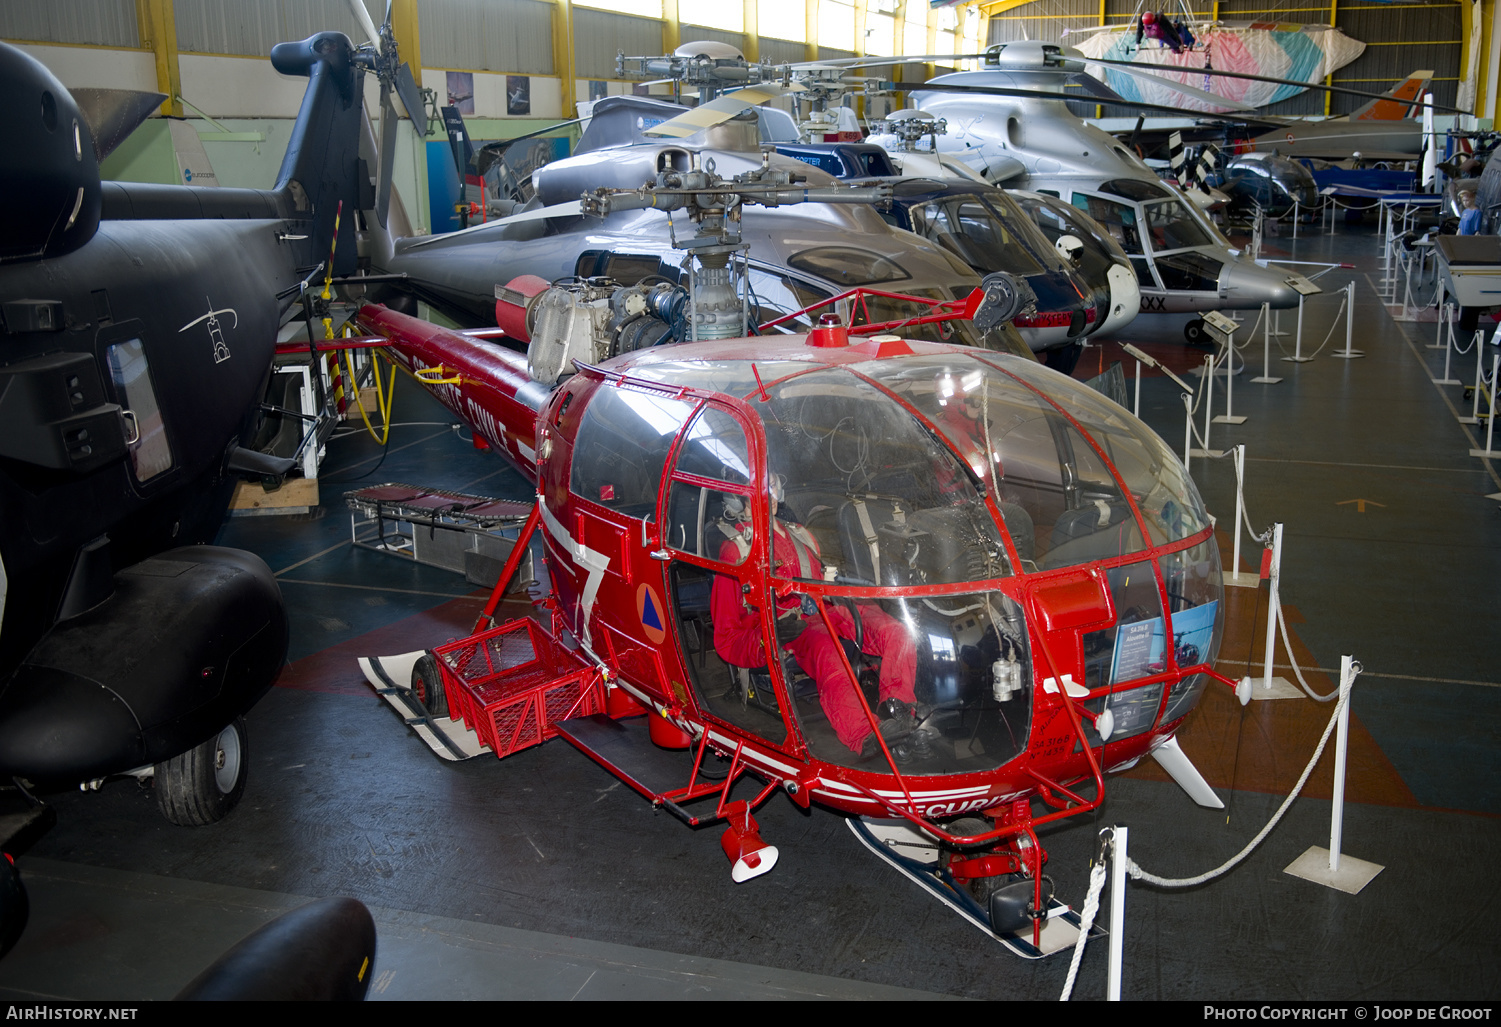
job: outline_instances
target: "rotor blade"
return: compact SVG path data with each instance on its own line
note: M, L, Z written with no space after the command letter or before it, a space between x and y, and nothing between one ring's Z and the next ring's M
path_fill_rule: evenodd
M772 83L764 83L723 95L660 124L646 131L646 135L682 138L721 123L750 108L792 92L805 91L798 85L785 87Z
M390 100L390 88L382 83L381 93L382 99L381 109L380 150L376 189L375 212L380 226L386 227L392 186L391 177L394 167L396 135L396 116Z
M984 53L972 53L968 54L947 54L885 57L869 56L794 63L774 66L774 70L780 71L784 68L792 71L817 69L823 67L844 68L919 63L939 63L955 60L983 60Z
M575 217L581 214L581 202L576 200L536 209L475 225L463 230L436 235L409 244L406 249L415 249L451 240L458 237L488 231L493 231L499 226L517 223L554 218Z
M422 98L422 94L415 81L409 64L404 63L398 68L395 78L395 90L406 112L418 134L425 137L427 128L426 108Z
M1121 99L1106 99L1091 95L1014 87L990 86L970 86L929 81L921 84L908 84L892 83L893 86L916 93L925 92L946 92L962 94L1012 96L1023 98L1055 99L1069 102L1102 103L1142 110L1156 111L1199 119L1240 124L1246 119L1231 115L1197 111L1186 111L1182 108Z
M1198 69L1180 68L1174 66L1149 64L1144 66L1133 62L1110 61L1110 66L1126 75L1151 81L1155 84L1162 85L1184 95L1216 106L1227 107L1233 110L1252 111L1257 108L1233 99L1198 89L1176 81L1167 79L1152 72L1158 70L1190 74L1199 74Z
M1183 68L1167 65L1151 65L1150 67L1168 71L1218 77L1233 78L1312 89L1369 99L1390 99L1387 96L1349 88L1245 73L1206 69ZM1148 70L1138 63L1092 58L1084 58L1087 62L1113 67L1133 67L1137 71ZM1452 113L1469 113L1459 109L1435 103L1434 110ZM1165 82L1171 88L1178 89L1177 83ZM1216 98L1216 103L1229 103L1222 98Z
M368 42L379 43L379 32L361 0L348 0L348 4L361 29L366 35Z

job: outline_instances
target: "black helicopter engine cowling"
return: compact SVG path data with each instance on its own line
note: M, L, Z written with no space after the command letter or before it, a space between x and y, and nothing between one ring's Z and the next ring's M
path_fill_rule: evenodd
M266 564L249 552L209 546L178 548L139 562L115 575L113 594L93 607L55 625L34 647L0 691L0 773L42 780L88 780L164 761L208 739L265 695L285 659L289 627L279 587Z

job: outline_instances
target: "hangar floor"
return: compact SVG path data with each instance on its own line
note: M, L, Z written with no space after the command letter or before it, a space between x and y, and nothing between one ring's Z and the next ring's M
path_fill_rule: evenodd
M398 480L516 499L527 496L521 477L460 440L445 412L404 382L385 461L367 436L352 434L330 445L320 507L307 516L232 518L220 541L259 552L277 573L294 622L290 661L274 690L250 713L251 775L242 806L220 825L190 831L163 822L148 791L125 779L92 794L53 794L59 824L20 861L33 900L30 928L0 966L0 997L14 1000L167 999L244 933L312 896L356 895L374 910L380 937L369 998L1057 998L1069 967L1066 954L1030 964L1013 957L869 855L836 817L773 797L756 815L782 859L772 874L734 886L714 828L694 831L651 807L560 740L504 760L438 761L363 684L353 657L415 650L464 632L483 599L455 575L351 547L343 486ZM1292 337L1272 343L1273 386L1249 383L1261 367L1262 333L1251 331L1233 401L1245 424L1212 426L1212 445L1247 444L1246 501L1252 525L1286 524L1283 589L1297 659L1319 691L1332 689L1342 653L1359 659L1343 852L1385 868L1357 895L1344 894L1283 872L1301 852L1329 843L1330 756L1268 840L1229 875L1185 891L1130 885L1124 925L1124 996L1132 999L1255 1000L1496 999L1498 895L1488 860L1501 842L1495 613L1501 600L1501 518L1495 462L1470 457L1476 430L1456 424L1462 388L1434 386L1444 366L1431 323L1397 324L1375 294L1379 254L1372 230L1341 226L1337 234L1267 240L1296 260L1354 262L1319 279L1327 293L1308 302L1301 365L1277 359ZM1329 716L1329 706L1294 698L1240 706L1212 691L1180 739L1228 804L1225 813L1201 810L1149 765L1112 779L1100 813L1056 826L1044 838L1060 898L1082 904L1097 829L1129 824L1134 860L1157 875L1190 877L1220 865L1258 832L1302 771ZM1267 590L1237 589L1220 670L1234 678L1260 667ZM1183 373L1203 356L1180 342L1183 317L1141 317L1129 338ZM1142 381L1142 416L1177 447L1185 435L1177 388L1155 374ZM1195 459L1193 473L1224 530L1235 514L1231 461ZM1105 994L1107 945L1090 944L1073 995L1096 1000ZM1338 288L1354 279L1356 361L1330 357L1343 341ZM1115 357L1111 346L1087 351L1077 377L1089 377ZM1247 543L1242 565L1253 571L1260 551ZM1454 374L1473 379L1473 355Z

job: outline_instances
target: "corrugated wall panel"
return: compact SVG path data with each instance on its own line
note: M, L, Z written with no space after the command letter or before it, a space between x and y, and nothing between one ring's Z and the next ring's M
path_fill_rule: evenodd
M806 49L804 44L793 41L762 36L758 38L760 59L776 64L801 62L806 59Z
M419 13L423 64L428 67L550 75L554 73L552 49L552 5L536 0L425 0L419 7Z
M1047 0L1011 10L990 20L988 44L1022 39L1041 40L1052 42L1069 42L1063 34L1067 30L1078 30L1099 24L1099 4L1093 0ZM1135 7L1127 7L1125 13L1129 13Z
M623 50L627 56L654 56L663 54L662 21L621 15L590 9L574 8L575 72L579 79L614 79L617 54Z
M135 48L141 45L136 20L135 0L74 0L68 3L21 3L12 1L0 5L0 37L4 39Z
M364 41L364 35L344 0L174 0L178 48L183 52L267 56L276 43L305 38L318 31L331 30L346 32L357 44ZM377 26L384 15L384 4L376 11L370 0L364 0Z

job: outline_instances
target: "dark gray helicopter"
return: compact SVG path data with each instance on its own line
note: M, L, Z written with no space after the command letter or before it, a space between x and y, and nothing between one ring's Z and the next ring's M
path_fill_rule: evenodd
M833 177L800 161L763 151L756 112L750 110L686 139L652 139L650 129L684 113L683 107L643 97L619 96L600 100L573 156L550 163L534 171L532 208L499 221L440 236L396 239L372 229L367 241L373 268L402 276L399 281L376 286L373 297L399 310L420 299L467 328L495 325L497 290L523 274L550 281L604 277L626 286L657 278L691 290L681 251L695 228L659 209L624 209L617 204L601 219L579 210L580 194L609 188L637 190L663 173L686 174L701 168L729 177L764 167L822 198L789 210L790 192L775 205L751 207L732 202L726 219L750 248L744 267L757 324L793 313L858 286L939 301L961 298L981 283L974 270L938 246L888 225L868 204L836 202L834 195L847 189ZM978 342L962 322L913 326L913 333L944 341ZM901 299L881 299L869 316L872 323L900 319ZM816 313L797 318L802 330L815 322ZM745 333L737 323L732 338Z
M310 79L275 189L259 190L101 182L98 161L107 149L72 95L43 65L21 51L0 43L0 132L8 142L0 162L0 315L0 774L41 783L97 783L112 775L154 776L159 808L175 824L205 824L223 817L243 793L248 762L243 714L267 691L285 658L288 625L279 588L266 565L250 553L211 546L237 478L278 479L293 463L252 448L279 330L295 313L309 280L355 267L354 212L361 200L364 67L393 62L395 49L356 48L342 33L326 32L272 49L277 70ZM118 141L161 100L156 96L108 134Z

